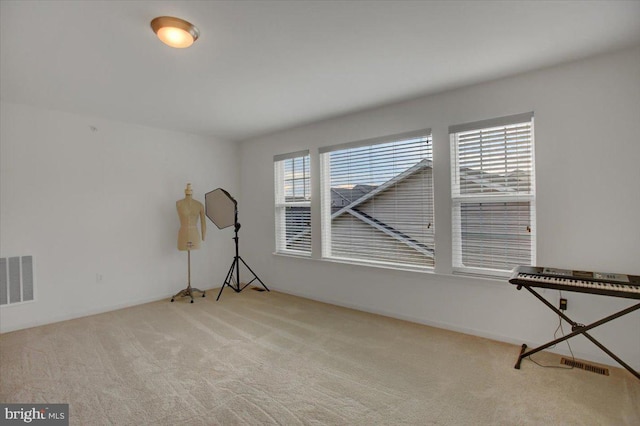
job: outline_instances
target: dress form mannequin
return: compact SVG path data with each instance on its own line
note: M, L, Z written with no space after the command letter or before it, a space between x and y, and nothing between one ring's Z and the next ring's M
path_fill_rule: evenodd
M175 298L181 296L189 296L191 300L193 304L193 292L197 291L202 293L202 297L205 297L205 292L196 288L192 288L190 282L190 251L196 249L200 249L201 241L205 241L206 227L204 208L203 204L197 201L192 198L192 185L188 183L185 190L185 198L177 201L176 206L180 222L180 227L178 233L178 241L177 246L178 250L184 251L188 251L188 284L186 289L182 290L172 297L171 302L174 302ZM201 232L198 231L197 223L200 218L201 228Z
M205 241L206 229L206 224L203 204L193 199L192 196L193 191L190 183L188 183L185 192L185 198L177 201L176 206L180 221L180 228L178 232L178 249L182 251L199 249L201 241ZM198 231L197 225L198 217L200 220L201 228L201 232Z

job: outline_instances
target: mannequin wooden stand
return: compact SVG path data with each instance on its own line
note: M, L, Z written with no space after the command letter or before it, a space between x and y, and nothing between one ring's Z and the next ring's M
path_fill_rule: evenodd
M189 296L191 299L191 303L194 303L193 293L194 291L201 292L203 297L205 297L205 291L196 288L192 288L190 282L190 249L188 249L188 283L187 288L182 290L172 297L171 302L174 302L175 298L180 297L184 297ZM188 242L188 247L192 246L192 242Z

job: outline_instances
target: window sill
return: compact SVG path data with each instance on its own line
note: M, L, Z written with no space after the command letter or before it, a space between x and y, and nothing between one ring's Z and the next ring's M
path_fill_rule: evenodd
M464 268L455 268L454 266L452 273L455 276L465 276L473 278L482 278L490 280L502 280L507 279L511 276L512 272L511 271L491 270L474 269Z
M325 262L336 263L348 265L352 265L377 268L387 270L406 271L410 272L427 273L433 273L435 268L429 267L420 267L418 266L414 267L406 265L400 265L386 264L374 262L361 261L343 258L324 257L317 260Z
M311 254L298 253L292 252L273 252L272 255L293 258L308 259L312 259Z
M498 271L500 270L491 271L491 275L487 274L486 271L476 271L464 269L458 269L448 273L436 272L434 268L418 267L417 268L387 265L361 261L361 262L338 258L315 258L309 255L296 254L292 253L272 252L273 255L285 258L302 259L352 266L382 269L389 271L397 271L431 275L435 277L442 277L446 279L457 278L476 281L481 280L485 284L505 289L509 287L504 285L506 280L511 276L511 271Z

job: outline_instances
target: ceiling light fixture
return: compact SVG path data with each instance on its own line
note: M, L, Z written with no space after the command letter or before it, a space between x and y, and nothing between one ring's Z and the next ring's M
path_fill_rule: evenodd
M192 24L180 18L165 16L154 18L151 22L151 27L161 41L167 45L176 48L186 48L192 45L199 37L199 30Z

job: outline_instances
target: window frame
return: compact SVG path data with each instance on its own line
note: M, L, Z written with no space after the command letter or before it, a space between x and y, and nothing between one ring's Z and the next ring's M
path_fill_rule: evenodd
M275 236L275 253L307 257L311 257L312 253L311 207L312 200L311 195L311 172L312 166L309 150L304 150L274 156L274 200ZM287 248L287 235L286 212L288 207L303 207L309 209L309 250L304 250ZM303 181L303 197L306 201L286 201L286 181L290 181L295 185L295 181ZM302 158L303 163L302 177L297 177L294 175L289 179L286 178L285 162L289 160L294 160L294 174L295 172L295 160ZM295 188L291 194L295 195Z
M461 211L463 204L518 203L528 203L529 224L527 229L530 235L530 265L536 265L536 207L535 168L535 136L534 115L532 111L528 113L520 114L458 125L449 127L450 145L451 181L451 216L452 220L451 235L452 256L451 261L453 274L465 274L502 278L510 276L511 270L487 267L465 266L463 260L462 216ZM508 194L492 192L469 194L464 194L460 192L459 154L458 135L465 132L485 130L516 125L530 122L530 154L529 161L531 170L528 191L518 191L514 194ZM505 147L505 151L510 148Z
M323 147L319 149L321 209L321 256L322 260L384 268L433 272L435 268L435 187L433 183L433 138L431 129L425 129L341 144ZM430 185L430 195L424 197L426 203L431 206L429 227L433 237L431 251L433 265L422 265L380 259L375 260L364 258L337 256L332 253L332 205L331 164L330 157L331 153L360 148L374 147L378 145L407 142L417 139L425 139L429 147L422 148L427 152L431 170ZM387 181L379 185L381 190L371 190L371 198L375 197L388 188L387 184L396 177L401 175L428 158L425 158L406 170L396 175ZM343 206L338 211L347 207Z

